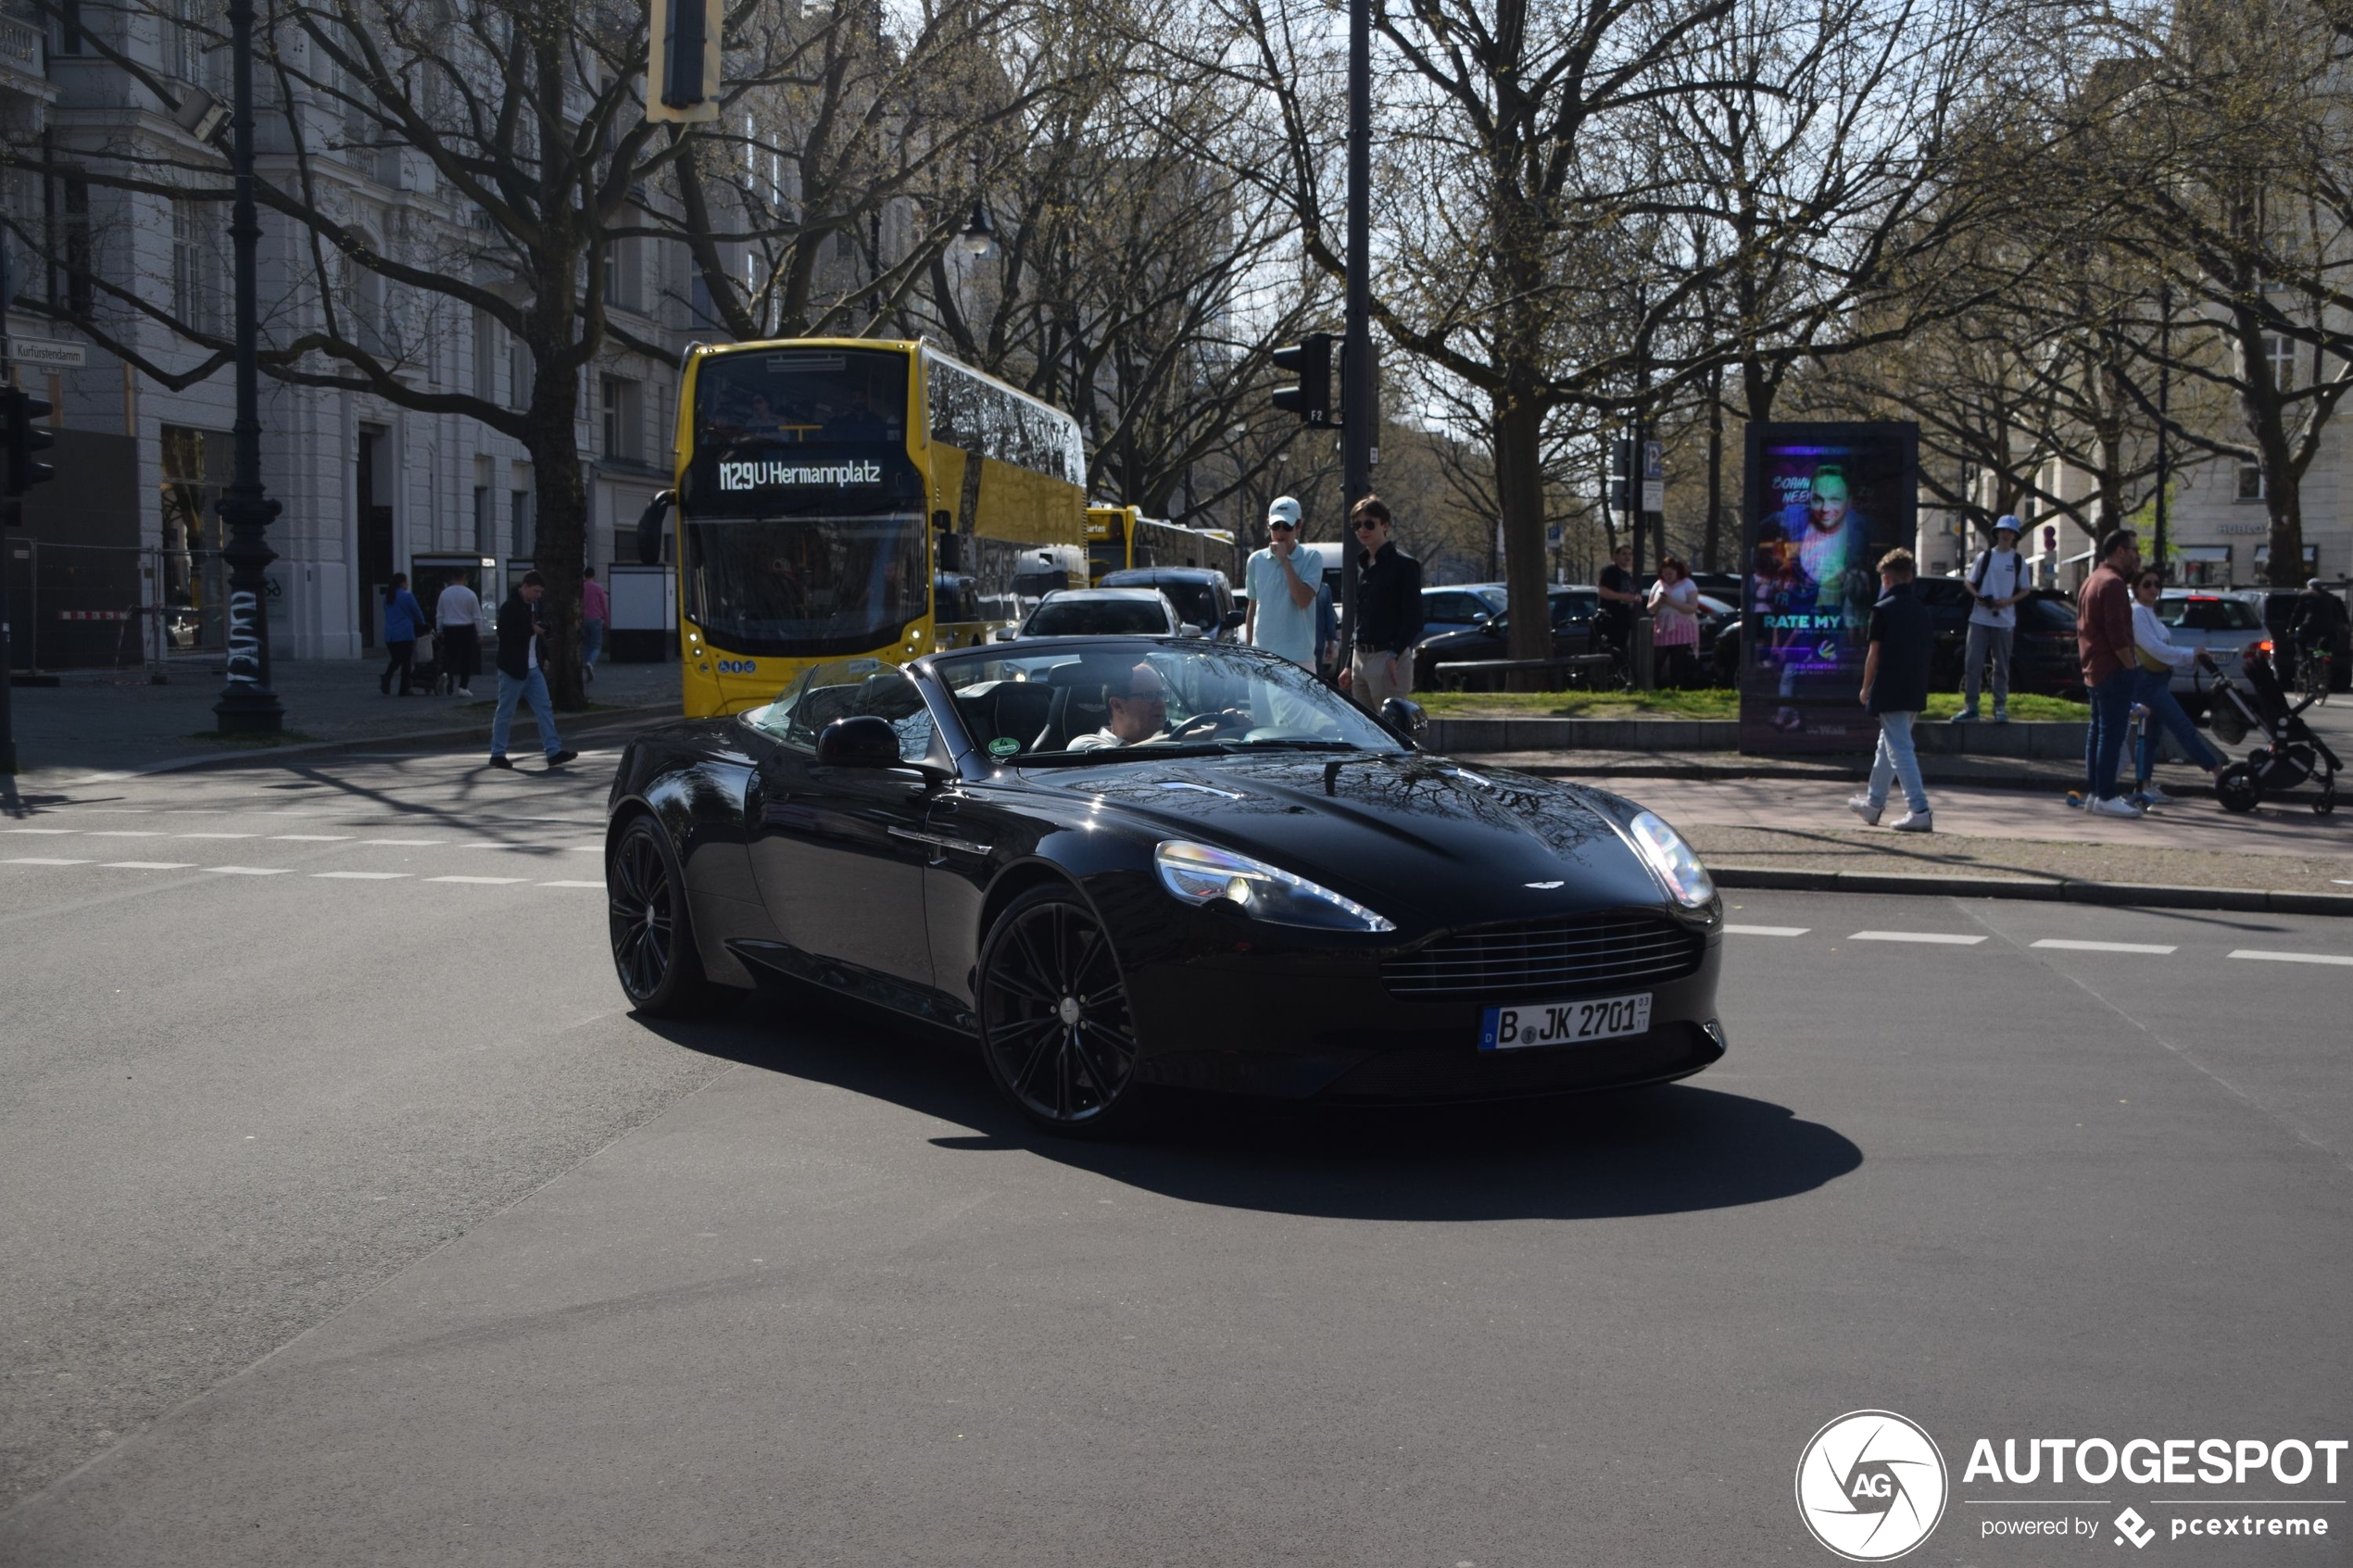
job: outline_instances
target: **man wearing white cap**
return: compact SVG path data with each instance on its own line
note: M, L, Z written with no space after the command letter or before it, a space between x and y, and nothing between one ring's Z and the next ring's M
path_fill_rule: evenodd
M1964 589L1973 601L1967 632L1964 671L1964 705L1952 722L1975 722L1980 717L1980 695L1988 659L1993 668L1994 723L2007 723L2010 655L2017 614L2015 608L2029 593L2022 560L2016 547L2022 529L2017 516L2006 513L1995 521L1994 543L1973 561L1964 579Z
M1245 583L1249 596L1244 639L1252 646L1268 649L1313 671L1315 667L1315 595L1317 570L1314 558L1298 555L1302 508L1295 498L1286 495L1274 500L1265 518L1271 544L1250 556L1245 568Z

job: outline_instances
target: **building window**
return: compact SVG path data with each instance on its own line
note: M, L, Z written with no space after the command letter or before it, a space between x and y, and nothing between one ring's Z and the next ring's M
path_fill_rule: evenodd
M67 303L71 313L84 317L93 310L94 266L90 219L88 188L85 179L69 176L62 181L63 245L66 266Z
M2260 502L2266 498L2262 473L2259 463L2242 461L2237 467L2235 499L2241 502Z
M510 557L528 559L535 553L535 492L528 490L510 491L510 513L513 533Z
M492 555L495 540L495 509L492 498L493 491L489 485L475 485L472 492L474 541L473 547L477 556Z
M54 50L58 56L78 56L84 53L85 40L80 0L54 0L53 12L56 21Z
M219 270L211 239L209 204L182 199L172 202L172 301L175 317L196 334L218 332Z
M640 383L622 378L609 376L600 378L600 401L603 423L603 454L607 458L634 461L642 458L642 410Z
M604 300L609 307L635 313L642 309L642 280L639 260L641 246L633 239L619 239L609 243L606 249L604 278Z
M2272 386L2276 391L2284 392L2294 389L2295 382L2296 343L2292 339L2281 334L2266 334L2265 352Z
M508 345L509 377L508 408L522 409L529 407L535 382L535 360L529 345L519 336L510 337Z
M486 311L477 310L474 315L473 351L473 395L483 402L497 404L497 365L499 325Z

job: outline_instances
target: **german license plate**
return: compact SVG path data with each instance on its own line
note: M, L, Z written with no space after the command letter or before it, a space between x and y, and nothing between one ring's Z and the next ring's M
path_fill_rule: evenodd
M1581 1043L1649 1031L1654 994L1642 994L1560 1003L1487 1008L1484 1011L1480 1047L1484 1051Z

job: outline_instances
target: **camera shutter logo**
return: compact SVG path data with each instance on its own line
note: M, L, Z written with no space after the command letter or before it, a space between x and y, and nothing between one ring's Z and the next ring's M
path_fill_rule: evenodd
M1941 1519L1948 1498L1948 1475L1939 1449L1925 1430L1903 1416L1885 1411L1859 1411L1838 1417L1818 1431L1805 1448L1797 1469L1795 1489L1802 1519L1818 1542L1838 1556L1853 1562L1876 1562L1901 1558L1927 1538Z

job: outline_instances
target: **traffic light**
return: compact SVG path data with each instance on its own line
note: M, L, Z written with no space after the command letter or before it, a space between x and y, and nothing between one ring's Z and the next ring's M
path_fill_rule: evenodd
M51 464L35 460L33 454L51 448L54 440L44 423L53 411L47 400L31 397L21 389L10 387L0 395L0 404L5 404L6 426L6 494L10 497L19 497L34 485L49 482L55 476Z
M1294 345L1277 349L1271 358L1277 370L1295 377L1297 385L1279 387L1271 397L1276 408L1296 413L1304 424L1313 428L1337 428L1339 421L1332 417L1331 390L1334 338L1328 333L1309 333Z
M1611 443L1607 485L1607 505L1614 513L1631 514L1634 492L1631 487L1631 477L1636 460L1635 443L1629 438L1617 438Z
M651 10L645 118L652 121L705 122L717 120L724 0L657 0Z

